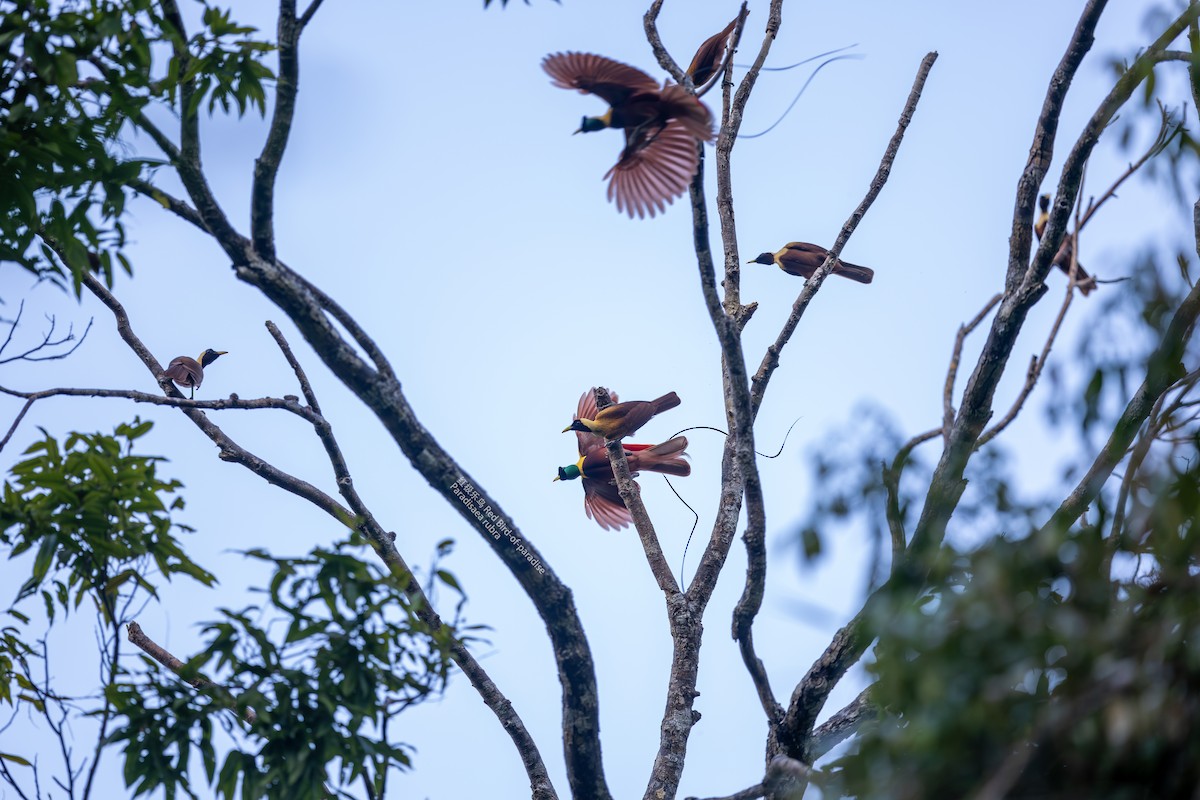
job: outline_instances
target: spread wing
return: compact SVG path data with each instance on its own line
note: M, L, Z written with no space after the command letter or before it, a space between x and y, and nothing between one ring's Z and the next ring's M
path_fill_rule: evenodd
M609 473L603 478L582 477L582 483L585 494L584 501L585 511L589 519L594 519L604 530L618 530L631 524L631 516L620 497L619 492ZM576 431L580 455L587 456L598 451L601 458L607 459L603 437L590 433ZM598 413L594 388L584 392L579 401L575 418L594 419ZM610 390L609 395L614 403L619 402L618 394ZM635 445L639 450L645 446Z
M604 530L618 530L631 524L631 515L621 499L616 484L610 479L606 480L583 477L585 511L590 519L594 519Z
M603 437L587 432L576 431L579 454L585 457L597 450L603 451L605 446ZM595 419L598 412L595 397L595 388L584 391L579 401L574 419ZM618 402L618 395L610 390L609 395L614 403Z
M664 211L667 205L685 192L698 167L699 157L696 137L678 120L672 119L666 126L656 133L642 129L627 132L626 147L617 163L605 177L610 178L607 195L610 201L615 200L618 210L640 218Z
M548 55L543 59L542 67L552 77L554 85L566 89L575 89L583 93L595 94L608 102L610 106L617 105L635 93L645 91L657 92L659 87L654 79L639 69L599 55L587 53L567 52Z

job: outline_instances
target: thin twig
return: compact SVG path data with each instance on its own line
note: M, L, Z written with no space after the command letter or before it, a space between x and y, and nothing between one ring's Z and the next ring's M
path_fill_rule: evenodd
M148 181L141 179L133 179L126 184L136 192L157 202L172 213L206 233L209 232L198 212L186 202L163 191Z
M130 642L144 651L152 658L177 675L195 689L208 692L215 696L221 704L232 710L239 711L245 722L252 724L257 721L257 715L254 709L247 706L241 709L237 700L229 689L198 674L184 678L186 664L149 638L137 622L132 621L127 624L127 637Z
M904 526L904 514L900 504L900 482L902 474L912 450L921 444L937 437L942 430L936 428L913 437L899 449L890 466L885 463L882 472L882 478L886 493L886 504L885 511L891 539L891 570L895 570L901 562L907 543L907 537Z
M997 436L1010 424L1015 420L1035 387L1048 359L1049 354L1075 294L1075 285L1073 277L1068 283L1064 299L1045 342L1040 355L1031 357L1024 384L1012 406L1003 418L980 436L975 448L981 448ZM1076 266L1073 253L1072 260L1072 269Z
M960 326L957 332L944 386L943 395L943 426L942 431L945 445L949 444L950 432L954 422L955 413L953 405L953 392L965 339L982 321L987 314L999 303L1003 295L997 292L970 322Z
M308 25L322 4L324 0L312 0L309 6L299 18L299 27L302 30Z

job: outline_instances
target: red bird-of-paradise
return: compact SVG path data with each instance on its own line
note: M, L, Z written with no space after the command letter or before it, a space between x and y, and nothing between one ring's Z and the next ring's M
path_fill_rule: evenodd
M605 530L623 528L631 524L631 516L620 496L606 451L604 438L585 429L567 428L576 431L580 458L576 463L559 468L555 481L582 478L585 513ZM684 477L690 475L691 468L686 459L687 438L681 435L657 445L624 443L623 447L631 474L649 471ZM578 403L576 419L595 419L598 415L594 388L584 393ZM616 393L610 392L610 396L614 401L618 399Z
M670 84L660 87L652 77L636 68L596 54L568 52L548 55L541 64L556 86L598 96L609 104L609 109L600 116L584 118L576 133L587 133L610 128L623 130L625 145L616 163L604 176L609 179L608 198L631 217L652 217L684 192L698 169L700 143L714 139L711 113L705 105L682 86Z

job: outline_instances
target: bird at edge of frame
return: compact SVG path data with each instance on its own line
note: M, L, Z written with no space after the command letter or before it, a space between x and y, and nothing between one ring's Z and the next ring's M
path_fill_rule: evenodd
M604 438L589 431L576 429L580 458L576 463L560 468L554 481L582 479L585 513L605 530L614 530L626 527L632 522L631 516L619 494L611 464L608 459ZM686 459L687 438L681 435L657 445L623 443L623 447L631 475L636 476L641 470L683 477L690 475L691 466ZM594 419L598 414L594 388L582 394L577 407L576 419ZM614 401L619 399L614 391L609 394Z
M685 192L699 165L699 144L715 139L711 112L692 92L668 81L661 88L651 76L634 67L600 55L575 52L560 52L547 55L541 63L555 86L597 96L609 103L609 110L597 117L584 117L577 133L588 133L610 128L623 130L626 142L615 165L603 176L609 180L607 199L616 202L617 210L639 218L652 217ZM697 87L705 83L716 74L738 19L700 45L687 71Z
M1062 244L1052 263L1069 276L1074 248L1074 239L1069 235L1064 237ZM1042 238L1049 219L1049 208L1051 198L1049 194L1044 194L1039 197L1039 214L1035 222L1034 230L1038 240ZM1082 295L1087 296L1096 286L1095 280L1077 260L1076 265L1076 284Z
M679 405L681 401L675 392L671 392L652 401L632 401L616 403L597 412L594 398L587 414L582 413L583 405L581 400L580 409L573 421L563 432L571 431L591 433L609 440L617 440L634 433L655 416Z
M766 252L746 263L775 264L791 275L810 279L829 255L829 250L818 245L804 242L790 242L779 251L774 253ZM875 272L870 268L845 262L838 259L832 273L865 284L871 284Z
M204 375L204 368L229 351L218 351L208 348L196 359L186 356L182 356L172 359L168 366L163 372L163 376L171 380L180 387L191 389L190 397L194 399L195 390L201 386Z

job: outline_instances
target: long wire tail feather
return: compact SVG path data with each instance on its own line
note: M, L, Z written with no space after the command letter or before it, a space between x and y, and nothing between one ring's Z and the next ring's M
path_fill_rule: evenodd
M695 509L681 496L667 476L664 475L663 478L681 503L693 513L694 521L688 537L686 541L681 561L681 566L679 574L679 579L682 591L686 591L687 587L684 575L684 570L687 552L695 532L698 526L699 516Z
M786 445L787 440L795 426L800 421L801 417L797 417L789 427L786 432L782 442L775 454L768 454L755 450L756 455L771 459L778 458ZM708 426L691 426L675 433L673 436L678 436L686 432L694 430L709 430L717 432L727 437L729 436L728 432L719 428Z
M816 67L802 86L788 107L776 121L763 131L753 134L738 134L738 139L754 139L765 135L770 132L776 127L788 116L810 84L824 67L836 61L850 59L860 59L865 56L857 54L836 56L828 59Z

